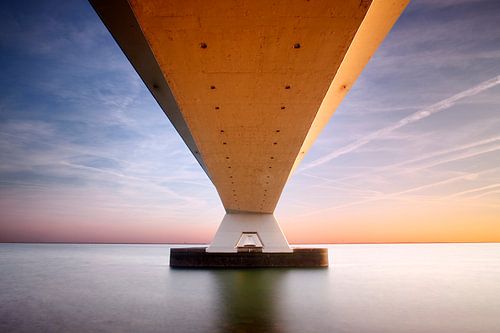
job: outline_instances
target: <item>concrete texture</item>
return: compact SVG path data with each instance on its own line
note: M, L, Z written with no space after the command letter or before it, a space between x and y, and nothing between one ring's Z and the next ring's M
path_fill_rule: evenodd
M249 268L272 267L328 267L328 249L310 248L293 249L292 253L264 253L256 251L241 252L235 253L212 253L205 251L205 248L172 248L170 251L170 266L181 268Z
M237 244L243 232L252 232L257 233L263 245L262 252L292 252L292 251L278 223L273 214L239 213L240 214L230 213L225 215L216 233L213 241L207 249L207 252L237 252Z
M89 0L189 148L215 186L227 213L211 245L206 250L173 250L171 264L191 266L274 266L278 267L327 265L326 255L320 250L302 251L292 250L272 214L288 179L402 12L410 0L253 0L215 1L192 0ZM263 245L258 252L233 253L243 232L257 233Z
M116 0L90 0L95 8L216 187L227 212L273 213L288 177L300 161L405 7L409 0L326 0L308 1L300 0L210 1Z

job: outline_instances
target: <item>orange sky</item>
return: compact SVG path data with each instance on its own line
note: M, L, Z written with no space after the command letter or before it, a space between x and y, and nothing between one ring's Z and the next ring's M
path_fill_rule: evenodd
M399 242L500 242L500 228L498 208L485 206L479 203L475 205L461 202L433 202L421 200L410 202L374 202L370 204L359 205L357 210L349 209L321 213L314 216L306 216L302 218L292 218L284 224L284 228L290 242L319 243L323 242L336 243Z

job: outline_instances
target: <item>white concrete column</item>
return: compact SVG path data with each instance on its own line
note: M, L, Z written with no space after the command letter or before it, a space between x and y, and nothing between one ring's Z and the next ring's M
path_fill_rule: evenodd
M247 213L227 213L224 217L218 229L212 242L206 250L208 252L237 252L237 244L243 233L256 233L262 243L262 252L293 252L288 243L278 223L273 214Z

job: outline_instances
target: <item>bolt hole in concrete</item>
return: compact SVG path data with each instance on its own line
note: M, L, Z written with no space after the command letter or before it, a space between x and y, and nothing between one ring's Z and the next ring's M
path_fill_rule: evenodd
M220 108L221 107L217 106L216 105L215 110L219 110Z
M207 44L203 42L201 43L200 44L200 48L205 49L207 48Z
M291 88L290 85L286 85L285 88L286 90L287 88L287 90Z
M297 49L301 48L301 44L299 43L295 43L293 47L296 49Z
M213 85L211 86L210 87L211 90L215 90L217 88Z

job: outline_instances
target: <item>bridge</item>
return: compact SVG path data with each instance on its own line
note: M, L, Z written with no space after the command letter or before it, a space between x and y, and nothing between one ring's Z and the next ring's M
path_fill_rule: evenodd
M183 251L184 255L204 260L223 262L233 254L241 258L247 256L262 256L279 266L284 257L299 266L308 254L291 248L273 214L286 183L382 41L388 33L410 0L182 0L90 0L91 4L207 175L216 188L226 212L213 241L205 251ZM323 251L318 262L325 264Z

